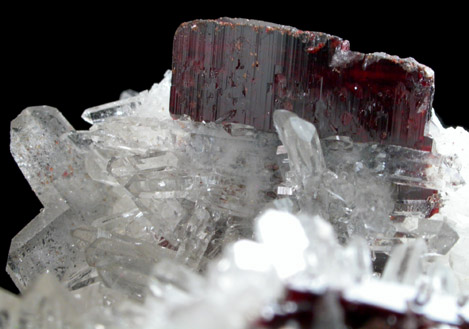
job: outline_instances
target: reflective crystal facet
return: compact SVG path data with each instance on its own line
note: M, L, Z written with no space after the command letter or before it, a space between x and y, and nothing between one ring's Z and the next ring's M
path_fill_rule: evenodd
M196 20L182 24L176 31L173 46L173 72L170 109L173 114L189 114L194 120L238 122L251 125L260 130L274 130L272 116L275 109L286 109L315 124L320 136L324 138L336 135L346 135L358 142L374 141L428 150L432 145L424 135L425 125L429 118L434 90L434 75L432 70L410 58L404 59L382 53L363 54L350 50L350 43L338 37L318 32L302 31L292 27L254 20L221 18L216 20Z

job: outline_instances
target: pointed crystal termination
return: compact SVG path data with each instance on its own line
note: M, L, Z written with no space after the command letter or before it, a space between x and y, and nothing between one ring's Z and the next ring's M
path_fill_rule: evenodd
M169 95L163 92L165 89L169 88L171 77L171 71L168 70L165 74L164 79L159 83L155 83L150 90L146 90L139 93L132 90L126 90L122 92L119 100L87 109L83 112L82 117L85 121L91 124L99 123L111 118L131 116L137 113L142 116L163 119L169 119L170 117L167 109L169 102ZM162 103L165 106L161 107Z
M53 271L61 279L65 272L79 260L69 231L77 226L87 224L93 219L106 215L116 199L107 186L92 180L85 170L83 154L89 147L72 138L75 131L58 110L47 106L26 108L11 124L11 153L44 207L40 214L18 234L12 240L6 269L21 292L36 275L47 270Z
M262 130L274 131L272 116L274 109L286 109L315 124L322 138L334 135L346 135L359 142L375 141L421 149L431 149L431 142L424 134L425 125L430 116L434 87L433 71L411 58L403 59L381 53L366 54L350 51L348 41L324 33L301 31L294 28L255 20L222 18L215 20L199 20L183 23L175 33L173 48L173 73L170 106L170 111L177 115L186 114L198 121L227 121L248 124Z
M387 263L383 273L382 279L388 281L401 282L405 284L413 284L421 273L422 272L420 258L425 253L427 248L423 240L417 240L412 243L399 245L393 250L391 260Z
M336 230L340 240L344 242L357 235L367 238L373 251L389 253L392 245L400 242L399 236L407 239L423 238L427 243L429 252L446 254L458 240L459 236L448 224L444 217L433 217L439 210L439 195L437 189L448 183L443 177L442 171L451 169L443 167L444 158L427 151L417 150L394 145L382 145L375 143L353 143L349 137L337 136L320 140L314 125L300 118L294 112L277 109L272 117L280 139L283 144L278 154L282 155L283 149L288 155L287 159L279 159L284 167L281 171L284 179L278 190L278 195L289 195L296 199L301 210L314 214L319 214L331 222Z
M274 112L274 123L280 139L285 147L294 170L299 173L319 176L325 169L325 164L320 142L317 132L314 125L304 120L300 119L297 115L285 110L279 110Z
M300 203L304 205L311 202L309 195L314 195L317 191L319 187L322 174L326 171L326 166L319 138L314 125L300 118L295 114L289 111L283 110L276 110L273 116L274 124L281 140L288 154L288 160L293 172L290 178L293 188L303 194L300 198Z
M128 97L115 101L111 103L98 106L85 110L82 116L83 120L91 124L92 124L104 121L106 118L111 117L127 116L131 114L134 110L142 105L143 101L147 95L149 91L145 91L140 94Z

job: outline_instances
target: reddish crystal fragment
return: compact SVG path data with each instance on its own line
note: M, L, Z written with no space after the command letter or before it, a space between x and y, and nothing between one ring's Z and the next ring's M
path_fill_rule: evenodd
M349 301L336 291L327 291L321 294L307 291L302 291L290 288L282 301L272 307L273 313L260 319L252 327L256 329L279 329L289 327L304 329L315 328L336 328L335 321L344 322L346 328L355 329L434 329L443 327L464 329L468 329L469 323L463 319L457 324L447 324L430 318L428 314L421 313L418 307L414 310L412 306L412 301L409 301L409 310L405 313L401 313L388 309L364 303ZM334 311L334 307L340 311Z
M293 111L316 125L321 137L336 135L347 135L360 142L375 141L421 149L430 150L431 141L424 136L425 125L429 118L434 88L434 79L432 70L410 58L404 59L380 53L366 54L350 51L348 41L324 33L301 31L294 28L255 20L221 18L216 20L200 20L183 23L175 33L173 48L173 72L170 109L176 115L186 114L198 121L238 122L251 125L258 129L273 131L272 114L274 109L285 109Z

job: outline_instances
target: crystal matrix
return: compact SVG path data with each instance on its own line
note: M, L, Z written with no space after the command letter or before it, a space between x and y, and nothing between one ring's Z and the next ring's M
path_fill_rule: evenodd
M239 108L210 122L196 121L185 115L171 116L169 112L170 71L162 82L143 92L126 91L118 101L88 109L81 116L93 126L87 131L75 131L57 110L46 106L25 109L11 124L11 151L45 208L12 241L7 269L23 294L22 298L0 291L0 327L55 328L315 328L466 328L469 320L467 261L468 234L467 185L463 182L469 178L467 142L453 143L453 130L443 128L433 116L425 129L435 141L433 152L422 149L421 139L400 128L387 135L377 134L376 127L358 120L325 133L325 127L343 115L304 119L293 104L302 103L286 88L287 96L278 99L284 109L269 112L270 128L264 131L238 121ZM339 38L272 25L272 35L288 30L287 41L313 35L329 45L310 45L308 54L320 54L332 44L345 45ZM224 19L216 21L238 31L266 33L270 23ZM422 79L432 84L431 71L413 61L394 59L398 71L425 73ZM362 57L343 48L325 65L347 75L347 60L338 55ZM404 124L409 113L423 113L421 124L427 122L428 108L409 108L412 102L397 102L405 116L391 120ZM394 57L374 54L370 56L382 64L371 66L381 71ZM176 57L208 44L203 37L189 48L176 52ZM405 89L406 101L418 96L419 89ZM364 103L377 96L371 82ZM173 77L172 105L180 77ZM457 131L462 142L469 140L467 131ZM236 84L220 87L220 94L236 88ZM213 21L199 21L191 26L194 30ZM279 83L291 84L289 75L279 78ZM335 92L326 89L322 91L332 100ZM430 102L432 88L422 90ZM194 71L183 80L191 85ZM183 24L177 35L189 25Z

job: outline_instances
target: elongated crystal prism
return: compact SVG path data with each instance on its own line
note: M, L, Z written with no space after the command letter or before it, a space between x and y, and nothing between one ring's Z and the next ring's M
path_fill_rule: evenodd
M354 143L350 138L343 136L336 136L320 141L314 125L300 118L293 112L282 110L276 110L273 116L275 125L288 157L282 158L284 179L279 194L289 189L287 195L295 197L301 209L310 213L319 214L333 224L341 241L346 241L355 236L365 237L369 242L373 251L389 253L393 245L402 242L400 237L426 239L430 251L445 255L458 240L459 236L443 219L435 220L427 219L439 211L439 192L433 188L441 188L448 184L459 184L452 177L443 173L457 171L444 165L445 157L428 152L394 145L383 145L375 143Z
M56 109L48 107L32 107L24 110L11 124L11 152L45 209L12 240L7 269L20 290L23 290L30 280L40 273L47 270L53 271L61 278L70 266L75 263L77 257L70 234L70 230L91 220L106 214L111 209L116 197L108 186L95 181L86 173L83 153L88 150L88 146L73 139L74 129Z

